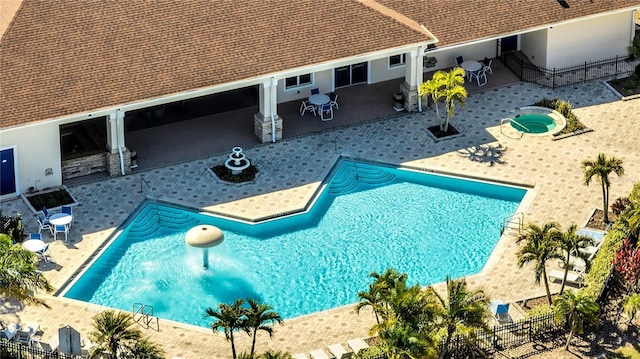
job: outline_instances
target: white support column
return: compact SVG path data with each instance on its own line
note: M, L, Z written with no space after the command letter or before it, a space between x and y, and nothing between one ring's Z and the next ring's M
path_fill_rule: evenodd
M117 140L118 136L117 132L117 128L115 120L111 120L111 118L116 118L115 112L110 114L106 118L106 125L107 131L106 136L107 136L106 140L106 144L108 149L111 153L116 153L118 145Z
M412 112L418 110L418 93L417 95L418 86L423 82L423 70L422 66L423 60L423 55L422 46L420 46L417 51L412 51L406 55L407 62L405 68L405 80L400 89L404 96L404 104L405 110Z
M282 139L282 118L279 117L277 113L277 80L271 79L259 85L259 113L254 115L254 134L264 143Z

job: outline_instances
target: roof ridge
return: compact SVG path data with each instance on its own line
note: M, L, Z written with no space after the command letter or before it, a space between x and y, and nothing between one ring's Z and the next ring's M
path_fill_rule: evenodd
M388 17L409 28L413 30L424 34L437 41L437 38L424 26L413 19L399 12L379 3L375 0L354 0L360 3L381 14Z

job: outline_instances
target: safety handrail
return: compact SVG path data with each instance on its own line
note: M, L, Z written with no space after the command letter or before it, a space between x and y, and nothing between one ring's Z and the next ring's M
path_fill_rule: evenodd
M159 322L158 318L153 315L153 306L140 303L133 303L132 308L132 314L134 321L139 323L142 322L142 324L146 329L151 328L150 324L155 321L155 326L154 330L159 331Z
M506 122L510 122L512 121L516 123L521 126L523 126L526 130L526 127L511 118L502 118L500 124L500 133L510 138L516 139L520 139L524 136L524 132L518 131L516 132L520 132L520 137L512 137L507 134L503 132L503 124Z
M506 229L509 228L510 223L511 224L515 224L517 225L518 233L524 228L524 214L523 212L519 212L510 216L506 216L502 218L501 225L500 233L503 234Z

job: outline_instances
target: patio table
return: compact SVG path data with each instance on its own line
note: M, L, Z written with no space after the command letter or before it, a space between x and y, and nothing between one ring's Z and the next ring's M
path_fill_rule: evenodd
M467 72L468 80L471 81L471 73L478 71L482 69L482 65L479 61L467 60L469 61L464 61L460 66Z
M330 102L330 99L328 95L322 94L314 94L309 97L309 102L317 106L321 106Z
M45 246L45 242L41 240L27 240L22 243L22 247L32 252L38 252L42 250Z
M73 216L69 214L63 213L58 213L51 215L49 218L49 222L53 225L67 225L73 220Z

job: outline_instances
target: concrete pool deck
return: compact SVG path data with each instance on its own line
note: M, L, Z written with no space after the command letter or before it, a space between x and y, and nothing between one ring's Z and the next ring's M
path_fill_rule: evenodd
M233 186L219 184L205 169L225 161L227 153L129 175L69 187L69 191L81 204L74 209L75 220L67 243L59 242L52 244L54 263L41 264L41 269L56 288L60 288L85 261L151 192L143 182L143 177L158 198L241 217L258 218L296 210L305 206L340 154L488 179L534 186L535 198L521 206L525 221L539 223L555 220L565 227L572 223L582 226L595 208L600 208L602 200L599 185L587 187L583 184L582 160L595 158L599 152L622 159L626 174L622 179L612 175L611 200L626 195L640 178L640 100L620 101L600 82L588 82L553 91L533 84L521 83L469 95L466 107L458 107L451 122L464 136L435 143L425 129L436 123L434 111L430 110L294 138L248 149L244 152L260 169L260 177L252 184ZM296 353L325 348L329 345L367 336L375 320L370 312L353 313L353 305L285 321L285 325L276 327L272 341L264 334L258 337L257 352L263 352L269 348ZM525 136L521 139L508 138L500 133L500 119L511 116L519 107L528 105L543 97L557 97L571 102L578 117L592 132L555 141L547 137ZM517 248L512 237L504 235L482 272L467 279L471 287L482 286L491 297L507 303L544 294L544 285L535 285L531 268L518 269L515 255ZM45 333L43 341L49 343L59 327L70 325L86 337L94 315L105 308L54 296L43 295L51 309L29 306L15 308L5 302L0 317L4 322L39 322ZM197 358L231 358L230 346L222 334L213 334L211 330L160 320L160 331L143 329L144 334L163 346L168 357ZM37 231L36 218L21 199L1 202L4 214L23 213L27 233ZM238 351L248 350L251 344L248 336L238 333L236 343ZM552 290L558 290L559 284L552 284ZM557 265L549 262L549 269ZM213 304L202 303L203 308Z

